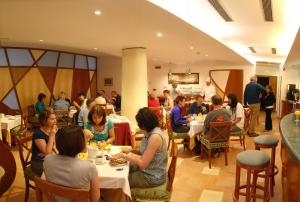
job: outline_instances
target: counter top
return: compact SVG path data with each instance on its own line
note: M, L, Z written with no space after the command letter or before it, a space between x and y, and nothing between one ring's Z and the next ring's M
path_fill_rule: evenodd
M294 114L288 114L281 119L280 124L280 132L282 137L282 141L288 150L290 154L299 165L300 163L300 125L296 125L294 119Z

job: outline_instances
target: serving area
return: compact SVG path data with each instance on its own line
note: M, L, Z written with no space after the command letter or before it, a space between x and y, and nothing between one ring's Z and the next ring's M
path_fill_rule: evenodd
M295 120L295 116L293 113L287 115L283 117L280 123L280 132L282 139L281 149L282 169L282 174L283 196L283 201L285 202L294 201L298 201L300 197L299 189L300 177L300 128L299 124L296 124Z

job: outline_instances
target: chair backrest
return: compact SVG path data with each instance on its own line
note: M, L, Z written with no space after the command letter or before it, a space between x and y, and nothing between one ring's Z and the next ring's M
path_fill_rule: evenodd
M119 131L118 127L115 126L114 128L115 138L114 144L116 145L116 143L118 139L118 135Z
M31 160L32 148L31 144L27 144L32 141L32 135L29 136L25 137L16 137L17 142L18 144L19 154L21 162L23 169L24 171L26 167L31 164Z
M176 143L174 141L172 144L172 157L170 165L168 171L168 180L167 191L171 192L172 190L172 188L175 176L176 170L176 165L178 153L178 147Z
M48 202L56 202L55 197L53 196L58 196L63 197L69 199L73 202L88 202L89 200L89 190L87 189L75 189L58 185L41 179L42 178L36 177L35 176L34 180L36 187L36 194L37 202L43 202L43 197L44 195Z
M4 174L0 180L0 196L8 190L11 185L14 181L16 174L16 163L13 155L7 145L5 145L0 139L0 156L1 154L0 161L0 166L4 169L5 173Z
M250 122L250 108L244 108L244 130L247 130L249 126Z
M210 122L209 137L209 141L210 143L217 142L225 142L229 141L229 137L232 123L230 122L232 121L227 121L229 122Z
M28 117L36 116L35 115L35 110L34 105L31 105L27 107L27 111Z
M172 125L171 118L170 114L167 114L166 119L166 125L168 133L169 138L172 137L173 133Z

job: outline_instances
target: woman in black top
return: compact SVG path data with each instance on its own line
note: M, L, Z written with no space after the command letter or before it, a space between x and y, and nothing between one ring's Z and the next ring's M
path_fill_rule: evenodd
M266 115L265 122L265 131L271 131L272 129L272 120L271 115L273 110L274 104L276 101L275 95L274 95L272 87L269 84L266 88L266 93L267 93L265 97L264 98L264 102Z

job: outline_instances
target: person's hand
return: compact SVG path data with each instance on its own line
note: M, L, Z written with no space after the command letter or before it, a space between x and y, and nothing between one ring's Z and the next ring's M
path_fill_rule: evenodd
M189 122L193 121L192 120L192 117L190 116L189 116L185 119Z
M93 134L90 130L86 129L84 129L83 132L85 136L85 138L87 142L91 140L93 138Z
M52 127L49 132L49 136L55 136L56 133L58 129L57 125L56 125L52 126Z

